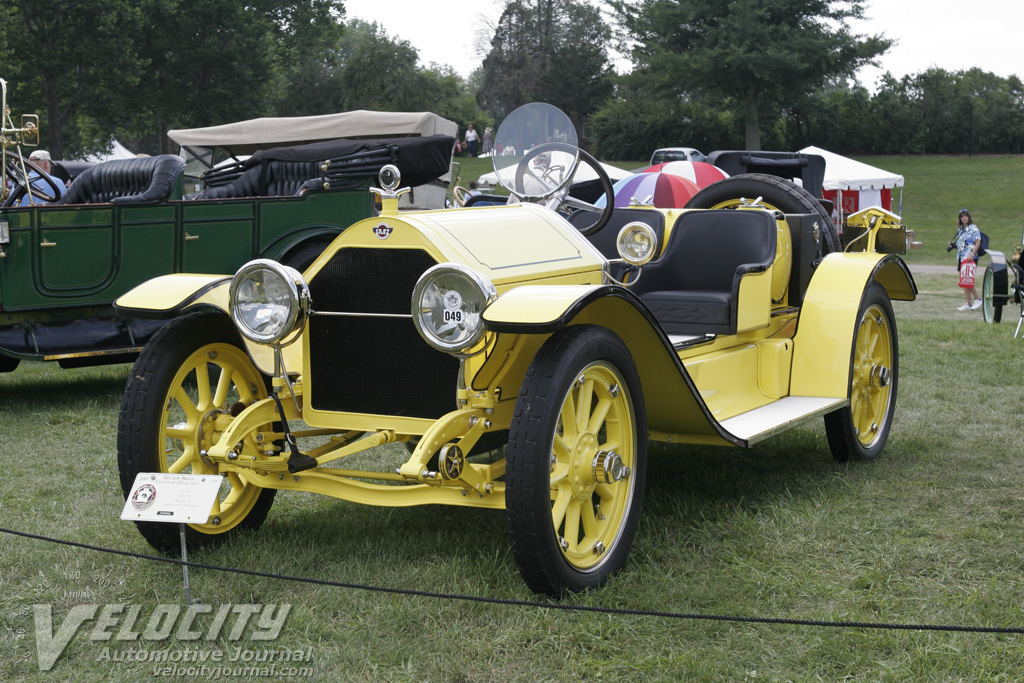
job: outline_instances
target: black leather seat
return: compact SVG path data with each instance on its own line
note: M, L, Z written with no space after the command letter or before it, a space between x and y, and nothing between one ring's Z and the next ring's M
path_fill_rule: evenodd
M296 161L267 160L248 168L237 178L227 184L206 189L196 195L195 199L217 199L243 197L278 196L289 196L297 194L302 190L322 186L322 182L315 182L323 176L320 162Z
M89 168L77 176L57 204L82 204L103 203L126 204L153 204L168 200L185 166L184 159L175 155L158 155L158 156L108 161Z
M632 291L639 295L668 333L681 335L736 334L740 284L744 275L766 271L773 263L776 247L776 224L770 213L760 211L716 210L687 212L679 217L669 235L665 250L661 257L645 266ZM763 318L767 320L770 310L770 294L765 300L748 303L765 307Z

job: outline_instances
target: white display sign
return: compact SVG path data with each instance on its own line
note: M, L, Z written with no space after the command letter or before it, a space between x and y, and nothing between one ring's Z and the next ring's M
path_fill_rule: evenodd
M138 473L121 514L122 520L204 524L208 521L222 482L222 477L217 475L150 473Z

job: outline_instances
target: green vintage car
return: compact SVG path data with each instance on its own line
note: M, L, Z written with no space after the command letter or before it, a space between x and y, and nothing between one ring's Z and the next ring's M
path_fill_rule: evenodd
M386 163L398 165L422 208L443 205L445 176L449 171L456 125L430 113L409 114L354 112L323 116L253 120L209 128L171 131L169 136L181 146L182 154L110 161L90 167L72 181L64 195L38 181L39 170L21 149L38 144L38 121L29 115L16 125L5 112L2 131L2 200L0 204L0 373L14 370L22 360L57 361L63 368L131 361L164 322L119 315L112 301L139 284L157 276L178 273L232 273L252 258L270 258L303 270L344 228L373 214L374 206L364 187ZM6 84L3 80L3 112L7 111Z

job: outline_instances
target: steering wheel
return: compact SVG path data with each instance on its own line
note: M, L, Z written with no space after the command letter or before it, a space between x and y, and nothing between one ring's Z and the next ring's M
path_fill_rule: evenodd
M547 207L557 211L563 207L591 212L599 214L595 222L589 226L578 229L583 236L592 235L606 226L614 210L614 190L606 171L592 155L572 145L559 142L547 142L532 148L519 163L516 170L514 187L525 195L542 196ZM594 170L601 182L603 194L606 200L604 208L593 204L571 197L567 192L578 166L573 170L572 176L564 177L565 169L562 165L550 165L551 152L561 152L573 155L578 154L580 161L584 162ZM531 192L526 191L529 184Z
M4 206L12 206L15 201L28 192L28 185L42 179L44 185L42 189L32 186L32 195L47 203L56 202L60 196L60 189L50 175L45 172L31 161L11 154L4 154L4 162L6 173L20 186L13 189ZM36 173L36 177L31 177L32 170Z
M468 196L467 197L468 190L460 185L456 185L452 187L452 196L455 202L460 206L465 206Z

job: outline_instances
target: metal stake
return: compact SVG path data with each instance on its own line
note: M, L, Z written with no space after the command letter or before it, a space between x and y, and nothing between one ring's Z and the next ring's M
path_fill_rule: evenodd
M186 600L186 606L191 606L193 602L191 593L188 566L187 548L186 539L186 525L182 522L179 526L180 532L181 552L183 563L182 565Z

